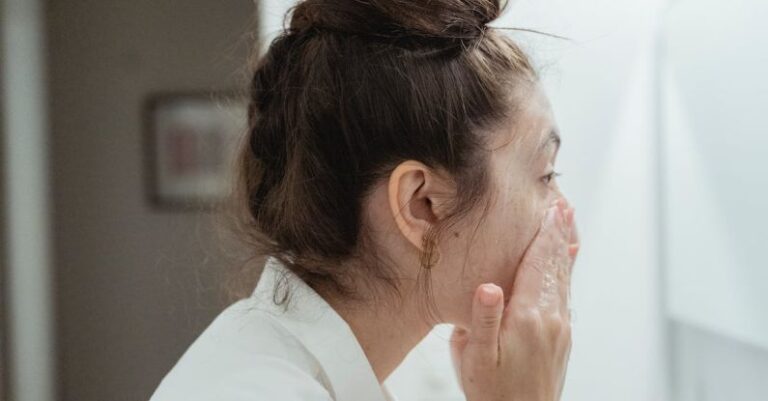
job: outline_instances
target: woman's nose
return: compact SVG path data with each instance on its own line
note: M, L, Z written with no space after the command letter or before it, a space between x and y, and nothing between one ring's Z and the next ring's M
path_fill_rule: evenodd
M560 190L556 185L555 188L552 193L550 200L550 203L553 203L560 199L564 200L566 202L566 206L568 205L568 201L566 197Z

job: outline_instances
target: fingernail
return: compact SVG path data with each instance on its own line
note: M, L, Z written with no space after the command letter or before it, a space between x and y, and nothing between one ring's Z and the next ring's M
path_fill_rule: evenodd
M480 301L483 305L488 307L495 306L498 301L498 293L494 285L490 284L486 284L481 287L480 294Z

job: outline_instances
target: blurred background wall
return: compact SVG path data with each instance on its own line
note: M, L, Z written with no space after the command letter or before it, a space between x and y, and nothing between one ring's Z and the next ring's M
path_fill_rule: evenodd
M159 91L213 91L233 88L241 83L251 40L248 32L255 28L255 8L252 1L169 0L165 1L140 0L124 1L55 0L45 2L51 135L50 181L53 193L54 261L58 386L60 400L146 400L161 378L223 305L222 274L226 269L218 251L210 214L179 211L158 211L149 206L146 198L143 106L148 94Z

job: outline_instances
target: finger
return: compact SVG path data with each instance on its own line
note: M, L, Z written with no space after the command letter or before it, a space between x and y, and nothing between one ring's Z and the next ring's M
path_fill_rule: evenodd
M453 331L451 336L450 343L451 353L455 367L460 365L461 356L469 340L469 334L466 330L459 327L455 327Z
M561 294L561 312L570 322L571 316L571 291L572 275L575 262L580 246L580 242L578 232L575 221L575 208L569 208L566 212L566 223L570 228L570 237L568 243L568 255L570 259L567 269L567 278L564 282Z
M483 284L478 287L473 301L472 320L468 343L465 352L472 352L469 356L476 364L485 365L495 365L498 358L498 348L499 332L502 318L503 304L503 293L500 287L493 284Z
M570 272L572 273L573 266L580 249L580 238L578 232L577 226L575 220L574 212L572 208L570 225L571 227L571 235L569 241L568 253L571 258L571 264L569 268Z
M469 335L467 331L459 327L455 327L452 333L450 341L451 356L456 376L460 387L461 387L462 379L461 375L462 357L464 350L469 339Z
M571 295L571 285L572 281L571 278L572 264L573 266L572 259L568 256L566 256L560 271L557 282L558 296L558 308L557 312L563 316L569 316L570 312Z
M466 344L469 338L469 334L467 330L461 327L455 326L452 332L450 340L451 346L452 349L456 349L458 351L463 351L463 348Z
M568 218L566 223L570 228L571 232L570 233L569 244L579 244L579 237L578 232L575 221L575 208L569 208Z
M573 244L569 245L569 255L571 258L571 271L573 266L580 250L580 243L575 243L577 244Z
M573 263L575 260L581 248L581 243L579 242L575 242L577 243L571 243L569 246L569 254L572 259Z
M541 301L555 301L554 297L557 293L556 288L552 288L557 284L558 269L568 267L568 261L563 259L567 256L566 233L564 227L564 217L559 208L555 206L548 209L541 227L526 252L516 274L511 297L511 304L540 306Z
M570 255L570 247L573 236L574 209L569 207L564 212L564 222L566 229L568 241L567 240L563 258L563 262L558 269L558 283L557 281L559 296L559 312L564 315L569 314L570 304L570 296L571 276L573 261Z

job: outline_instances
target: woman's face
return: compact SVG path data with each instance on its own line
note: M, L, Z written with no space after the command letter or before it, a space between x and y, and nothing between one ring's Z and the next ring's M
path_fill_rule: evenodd
M526 250L537 232L546 208L555 200L562 197L554 177L554 167L559 144L559 138L550 105L541 88L537 87L530 90L519 100L521 105L515 116L493 135L489 161L491 172L491 199L486 217L481 220L479 211L472 214L445 233L439 246L440 258L432 273L434 296L441 315L447 322L466 327L470 322L473 295L478 285L485 283L494 283L500 286L508 299L516 271Z

